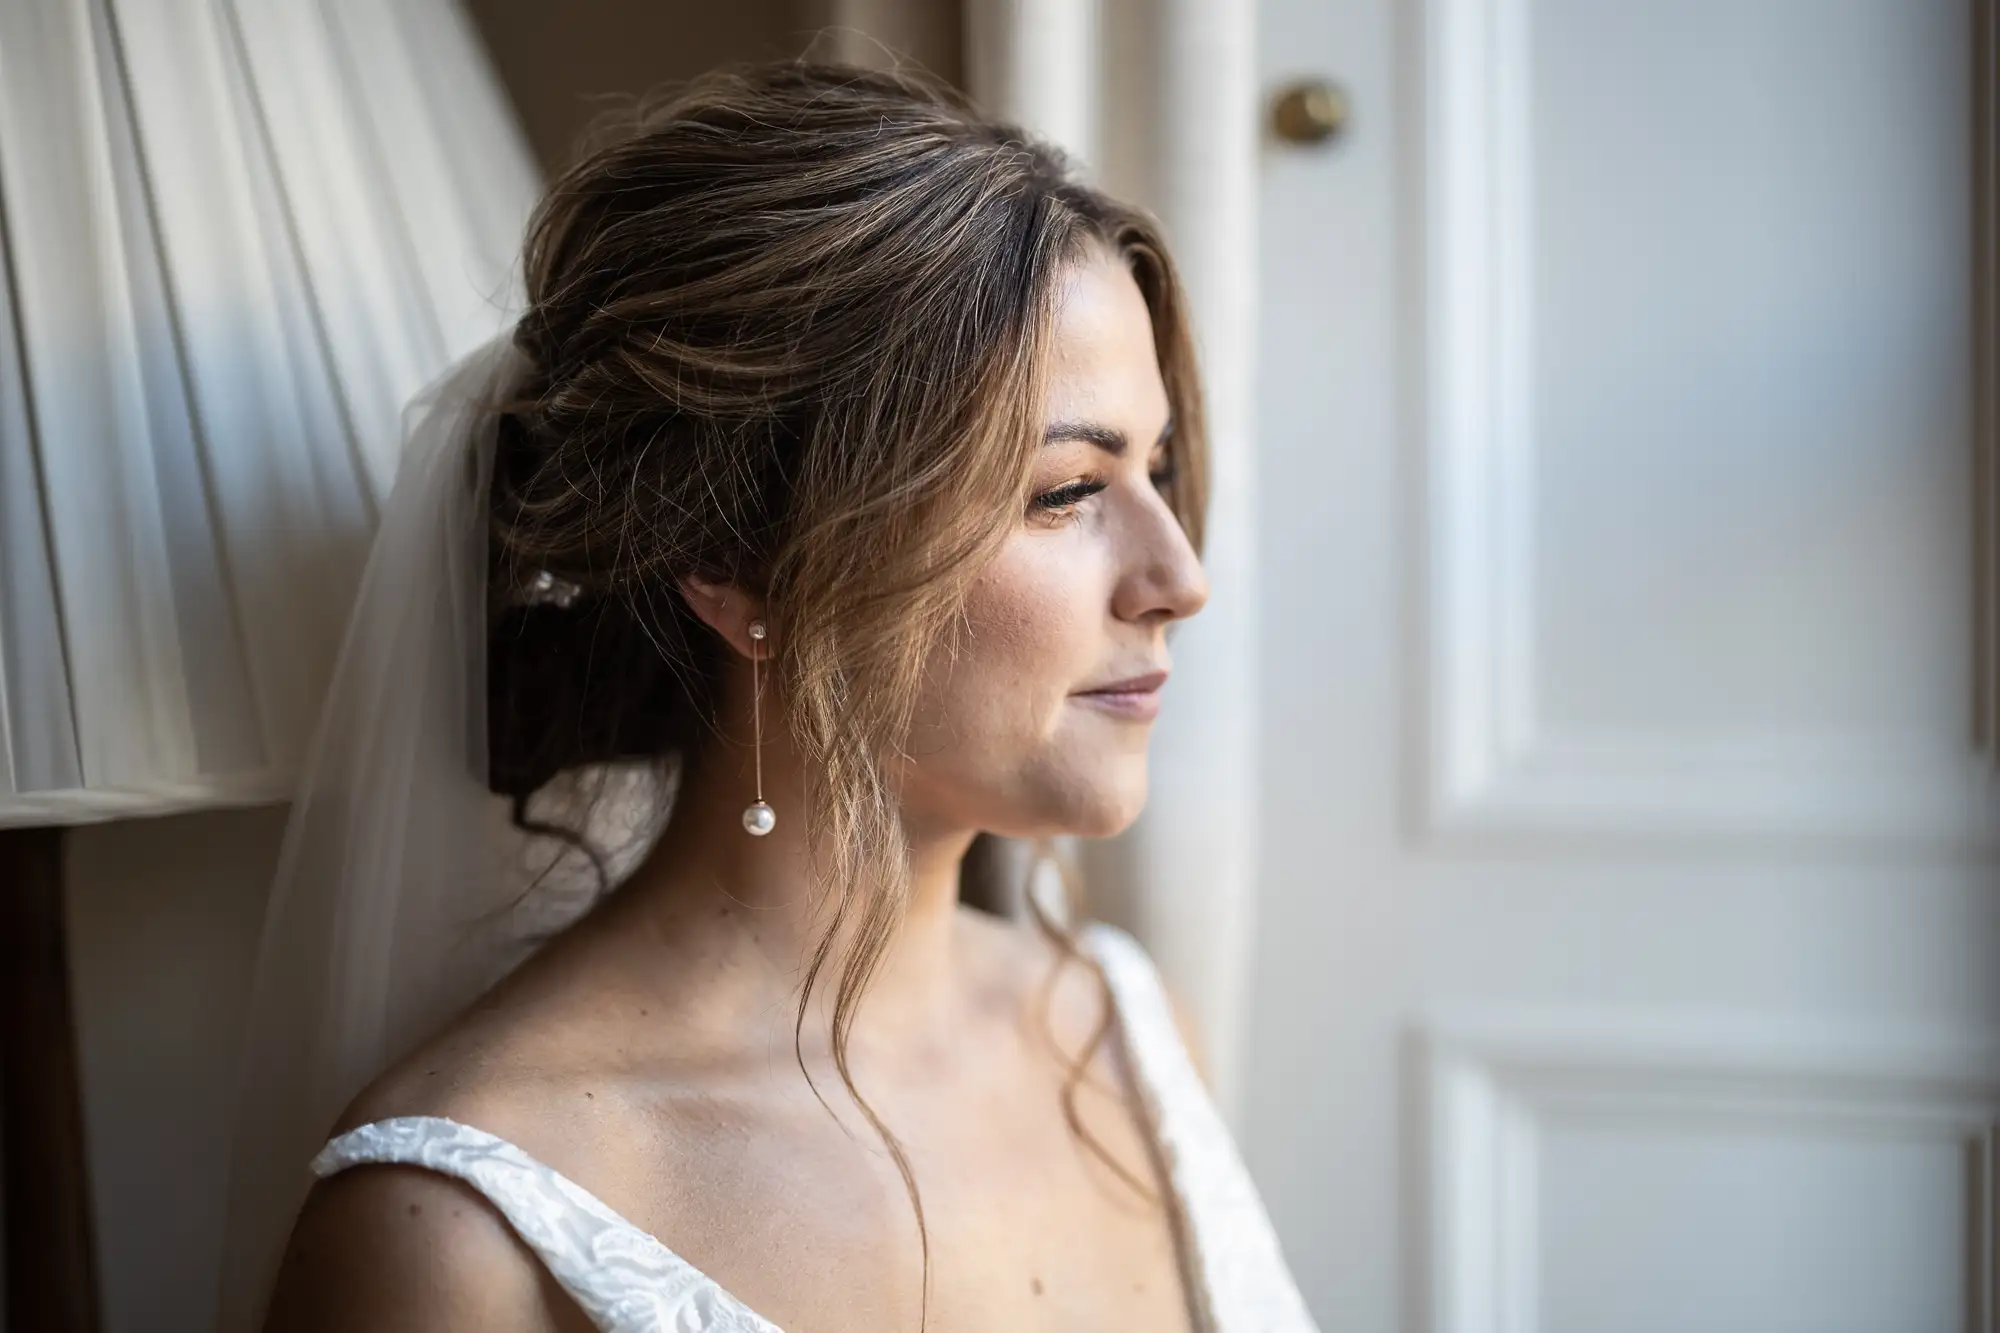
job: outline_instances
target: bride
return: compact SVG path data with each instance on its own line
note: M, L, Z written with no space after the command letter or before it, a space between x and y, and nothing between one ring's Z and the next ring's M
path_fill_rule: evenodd
M420 401L291 828L263 939L232 1173L224 1325L275 1330L1311 1330L1255 1192L1200 1083L1150 963L1127 936L1031 905L1022 925L960 906L960 866L976 836L1114 835L1139 814L1172 625L1201 609L1205 441L1183 294L1153 222L1074 179L1053 151L914 77L789 62L709 76L654 104L551 186L528 236L526 314Z

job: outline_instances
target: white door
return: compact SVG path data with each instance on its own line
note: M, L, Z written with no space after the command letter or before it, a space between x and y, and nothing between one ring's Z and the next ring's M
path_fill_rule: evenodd
M1953 0L1261 0L1261 61L1267 89L1318 75L1349 94L1345 133L1316 150L1270 142L1264 166L1259 476L1263 823L1253 1013L1241 1127L1249 1161L1327 1333L1988 1333L1995 1328L1995 1119L2000 1110L2000 865L1993 846L1995 462L1975 406L1975 12Z

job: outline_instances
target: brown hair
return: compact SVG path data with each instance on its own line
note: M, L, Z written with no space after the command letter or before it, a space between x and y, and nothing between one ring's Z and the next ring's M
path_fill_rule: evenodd
M847 1032L904 909L910 879L889 774L906 736L926 659L949 646L968 585L1021 518L1039 437L1046 340L1060 272L1095 244L1123 258L1147 302L1175 426L1167 500L1199 550L1207 475L1202 413L1183 295L1155 222L1080 182L1057 151L921 75L791 61L716 72L637 106L608 139L554 182L534 217L525 256L529 305L516 337L533 373L502 416L493 487L489 699L491 782L526 825L526 799L561 773L612 760L688 760L712 728L726 650L683 601L678 581L691 572L759 594L775 648L773 685L810 776L803 815L829 920L808 967L797 1022L822 975L836 972L832 1051L844 1085L890 1149L915 1206L929 1274L921 1202L900 1146L855 1089L847 1067ZM572 605L521 605L507 594L544 569L582 589Z

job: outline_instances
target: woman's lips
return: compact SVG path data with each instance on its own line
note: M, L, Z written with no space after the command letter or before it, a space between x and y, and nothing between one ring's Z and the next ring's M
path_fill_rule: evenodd
M1116 681L1076 693L1076 698L1112 715L1130 720L1149 721L1156 717L1160 708L1160 689L1167 679L1167 671L1156 671Z

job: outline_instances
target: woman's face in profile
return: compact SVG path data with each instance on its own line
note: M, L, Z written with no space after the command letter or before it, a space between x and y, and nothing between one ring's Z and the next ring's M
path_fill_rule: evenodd
M925 679L904 779L904 816L913 828L934 821L1015 836L1110 835L1130 824L1145 803L1147 748L1169 660L1166 627L1198 611L1207 599L1207 576L1161 489L1172 466L1170 404L1158 365L1148 306L1121 259L1095 250L1064 273L1053 323L1043 442L1034 466L1030 503L1005 545L971 588L957 654L941 654Z

